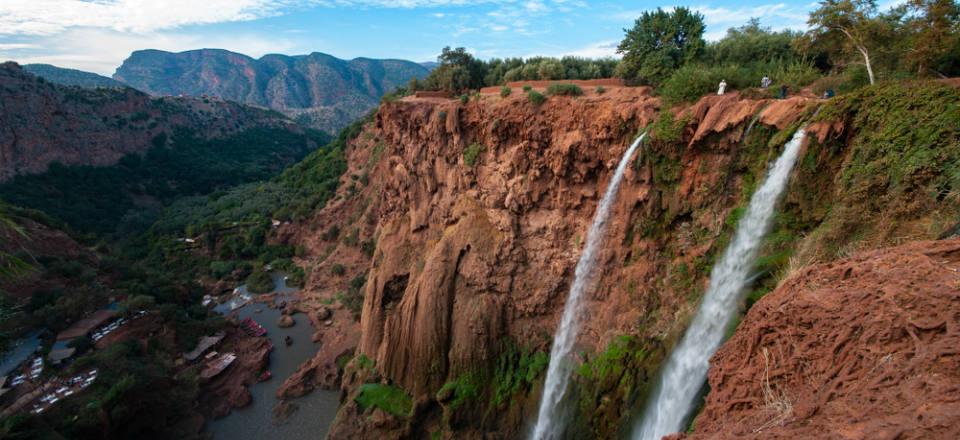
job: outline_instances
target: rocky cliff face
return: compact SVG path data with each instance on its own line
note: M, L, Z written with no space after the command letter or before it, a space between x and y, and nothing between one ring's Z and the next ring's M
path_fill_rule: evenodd
M244 103L267 107L283 112L307 125L333 133L377 105L381 96L415 77L423 79L429 71L417 63L400 60L377 60L361 58L347 61L320 53L298 56L272 54L256 59L240 54L214 48L175 53L153 50L135 51L118 69L113 78L141 90L157 95L209 95Z
M247 128L260 126L297 128L286 118L276 113L216 99L172 98L154 98L132 89L87 89L56 85L26 72L14 63L0 64L0 181L5 181L16 175L43 172L52 161L67 165L112 165L126 154L143 152L155 145L163 146L177 128L187 129L202 137L214 137L235 133Z
M877 247L899 240L936 237L960 211L956 197L924 192L951 181L943 166L918 167L925 179L880 182L876 175L861 171L877 166L864 137L878 121L854 110L886 95L832 103L815 117L818 101L802 97L777 101L748 99L736 94L706 97L691 107L663 109L647 88L616 88L578 98L554 97L538 107L521 96L484 95L465 104L446 100L410 98L382 105L374 120L352 144L350 173L337 201L319 212L313 226L295 228L289 237L311 249L305 261L313 267L307 295L330 298L345 281L331 281L330 268L344 260L350 270L367 272L356 357L343 371L343 405L330 438L370 435L417 438L435 434L450 438L512 438L523 432L535 412L545 360L589 222L617 161L640 130L651 129L651 139L625 177L598 266L597 287L588 293L577 351L582 355L575 375L573 436L608 438L629 427L627 422L643 399L646 385L695 310L715 256L725 247L736 221L767 165L799 126L809 120L809 138L769 239L765 243L750 303L763 296L786 273L808 263L832 260L855 248ZM407 412L366 403L381 393L407 394L412 402ZM949 130L927 149L957 162L949 151L957 145L957 133ZM355 244L330 240L329 225L339 225ZM936 88L937 99L955 99L956 89ZM935 103L909 111L936 114ZM868 215L878 220L853 222L854 215ZM863 188L875 188L874 198L861 197ZM369 251L366 258L355 250L357 242ZM904 97L917 91L883 91ZM910 213L895 207L910 201Z
M808 267L787 280L750 310L736 333L713 358L709 378L711 390L691 438L951 438L960 437L960 402L955 395L960 384L960 328L956 327L960 321L960 239L937 242L918 242L893 248L863 253L832 263Z

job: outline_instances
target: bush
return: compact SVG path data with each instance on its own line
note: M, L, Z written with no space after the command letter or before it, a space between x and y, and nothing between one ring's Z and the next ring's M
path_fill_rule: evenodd
M472 167L474 166L480 154L486 150L486 148L484 145L477 143L473 143L464 150L463 155L465 165Z
M464 94L460 96L460 100L461 104L467 104L469 101L469 96L468 94Z
M247 278L246 283L247 289L251 292L260 294L261 293L266 293L271 292L274 288L274 283L270 274L263 270L256 270Z
M332 275L333 274L337 276L341 276L345 274L346 270L345 266L342 266L344 265L337 263L339 264L334 264L331 268Z
M500 96L504 98L508 97L512 92L511 88L507 86L502 86L500 90Z
M546 97L542 94L536 91L532 90L527 93L528 101L537 106L542 105L546 101Z
M606 89L602 86L597 86L595 90L596 94L601 95L605 93Z
M583 90L578 86L574 84L550 84L547 89L547 93L550 95L579 96L583 95Z
M523 91L526 92L530 92L532 90L532 86L528 85L524 85L522 88Z
M369 408L374 407L399 417L408 417L413 407L412 398L407 392L397 386L378 384L362 384L355 401L363 412Z

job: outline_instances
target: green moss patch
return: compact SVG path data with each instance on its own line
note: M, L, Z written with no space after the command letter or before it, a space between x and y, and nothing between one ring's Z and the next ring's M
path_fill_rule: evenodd
M412 410L413 405L411 396L404 390L396 386L380 384L364 384L360 386L358 395L354 399L363 411L365 411L370 408L378 408L386 412L399 417L409 417Z

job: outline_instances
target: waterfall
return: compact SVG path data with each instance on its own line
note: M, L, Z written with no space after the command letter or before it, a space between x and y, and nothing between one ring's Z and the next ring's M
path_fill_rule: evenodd
M614 204L623 175L633 153L641 144L645 136L644 132L633 142L623 156L601 200L586 238L586 243L575 269L575 277L570 289L559 326L554 338L544 389L532 438L536 440L557 438L563 434L563 421L561 415L562 405L568 386L572 365L568 357L576 340L579 324L580 303L584 292L591 284L596 254L604 237L611 208Z
M762 186L753 194L745 215L739 222L733 239L717 265L712 268L709 286L696 315L682 340L671 354L661 374L635 435L637 440L659 440L665 435L683 430L685 421L693 410L698 393L705 382L710 358L722 343L726 330L735 314L759 247L772 219L776 202L786 186L791 171L796 161L804 135L804 129L800 129L786 145L782 154L775 162Z

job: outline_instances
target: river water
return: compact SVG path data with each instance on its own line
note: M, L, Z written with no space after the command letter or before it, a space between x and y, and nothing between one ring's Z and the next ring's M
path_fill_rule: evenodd
M310 341L314 330L305 314L295 314L296 325L290 328L280 328L277 324L281 314L279 310L270 308L260 303L251 303L237 310L240 319L251 317L264 327L275 348L270 355L269 369L274 377L270 380L252 385L249 389L253 398L252 404L245 408L233 410L227 417L209 422L206 427L215 440L278 439L295 440L324 438L335 416L339 402L338 391L316 390L303 397L289 401L299 407L282 425L277 426L273 424L272 410L279 401L275 397L275 393L285 379L295 372L300 365L315 355L319 346ZM286 286L282 274L273 274L278 300L293 298L299 289ZM293 346L287 347L283 339L288 335L293 338ZM226 303L216 309L222 313L230 313ZM240 286L240 294L247 294L246 286Z

